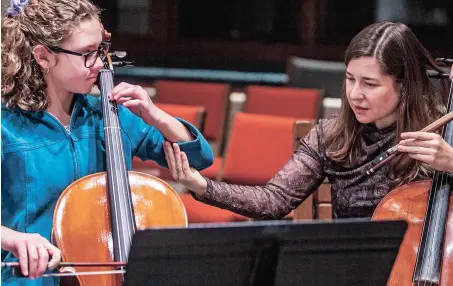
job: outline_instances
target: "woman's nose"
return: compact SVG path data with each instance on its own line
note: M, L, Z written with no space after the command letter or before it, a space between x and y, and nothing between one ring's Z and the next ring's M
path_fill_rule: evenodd
M353 100L359 100L363 99L363 95L362 90L358 81L356 81L352 87L349 94L349 98Z

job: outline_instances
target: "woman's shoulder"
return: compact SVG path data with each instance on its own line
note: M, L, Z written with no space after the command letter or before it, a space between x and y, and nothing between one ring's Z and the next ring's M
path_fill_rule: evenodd
M336 115L332 115L331 117L325 118L320 119L313 129L315 129L318 135L321 135L319 136L324 137L332 132L333 128L335 127L338 122L338 116Z

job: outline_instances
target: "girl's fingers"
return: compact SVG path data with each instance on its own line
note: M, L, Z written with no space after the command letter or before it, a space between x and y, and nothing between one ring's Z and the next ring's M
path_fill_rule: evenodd
M128 108L133 107L140 106L142 103L142 101L138 99L131 100L129 99L123 103L122 104L123 106Z
M28 249L28 266L29 276L32 280L33 279L38 276L37 275L38 257L39 259L37 247L34 243L32 244L28 244L27 251Z
M38 255L37 268L36 277L40 277L47 269L47 267L49 259L49 255L47 250L44 246L40 245L37 248Z
M49 242L48 245L48 253L50 254L51 258L51 259L48 263L48 268L52 270L56 268L60 264L61 260L61 250L56 247Z
M112 91L112 96L114 100L118 100L123 97L138 98L139 98L137 94L136 95L136 90L135 86L132 86L125 89L121 90L116 93L113 93Z
M124 82L122 82L120 83L113 88L111 92L111 95L115 95L116 94L122 90L132 87L132 85L128 83Z
M28 264L28 257L27 246L24 244L19 244L17 247L18 257L21 270L21 271L24 276L28 276L29 275Z

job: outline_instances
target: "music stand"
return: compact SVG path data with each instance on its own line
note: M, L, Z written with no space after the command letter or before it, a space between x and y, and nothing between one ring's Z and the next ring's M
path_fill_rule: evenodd
M380 285L385 285L397 254L407 226L404 221L372 221L360 219L356 220L312 221L307 222L273 221L249 222L229 224L213 224L193 225L188 228L150 229L137 232L133 239L125 275L124 285L309 285Z

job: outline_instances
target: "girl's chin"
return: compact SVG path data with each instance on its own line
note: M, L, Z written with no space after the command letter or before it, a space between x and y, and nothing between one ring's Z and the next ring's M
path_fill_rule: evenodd
M95 88L95 85L94 85L88 85L84 88L79 90L81 91L79 93L85 94L93 92L92 91L94 86Z

